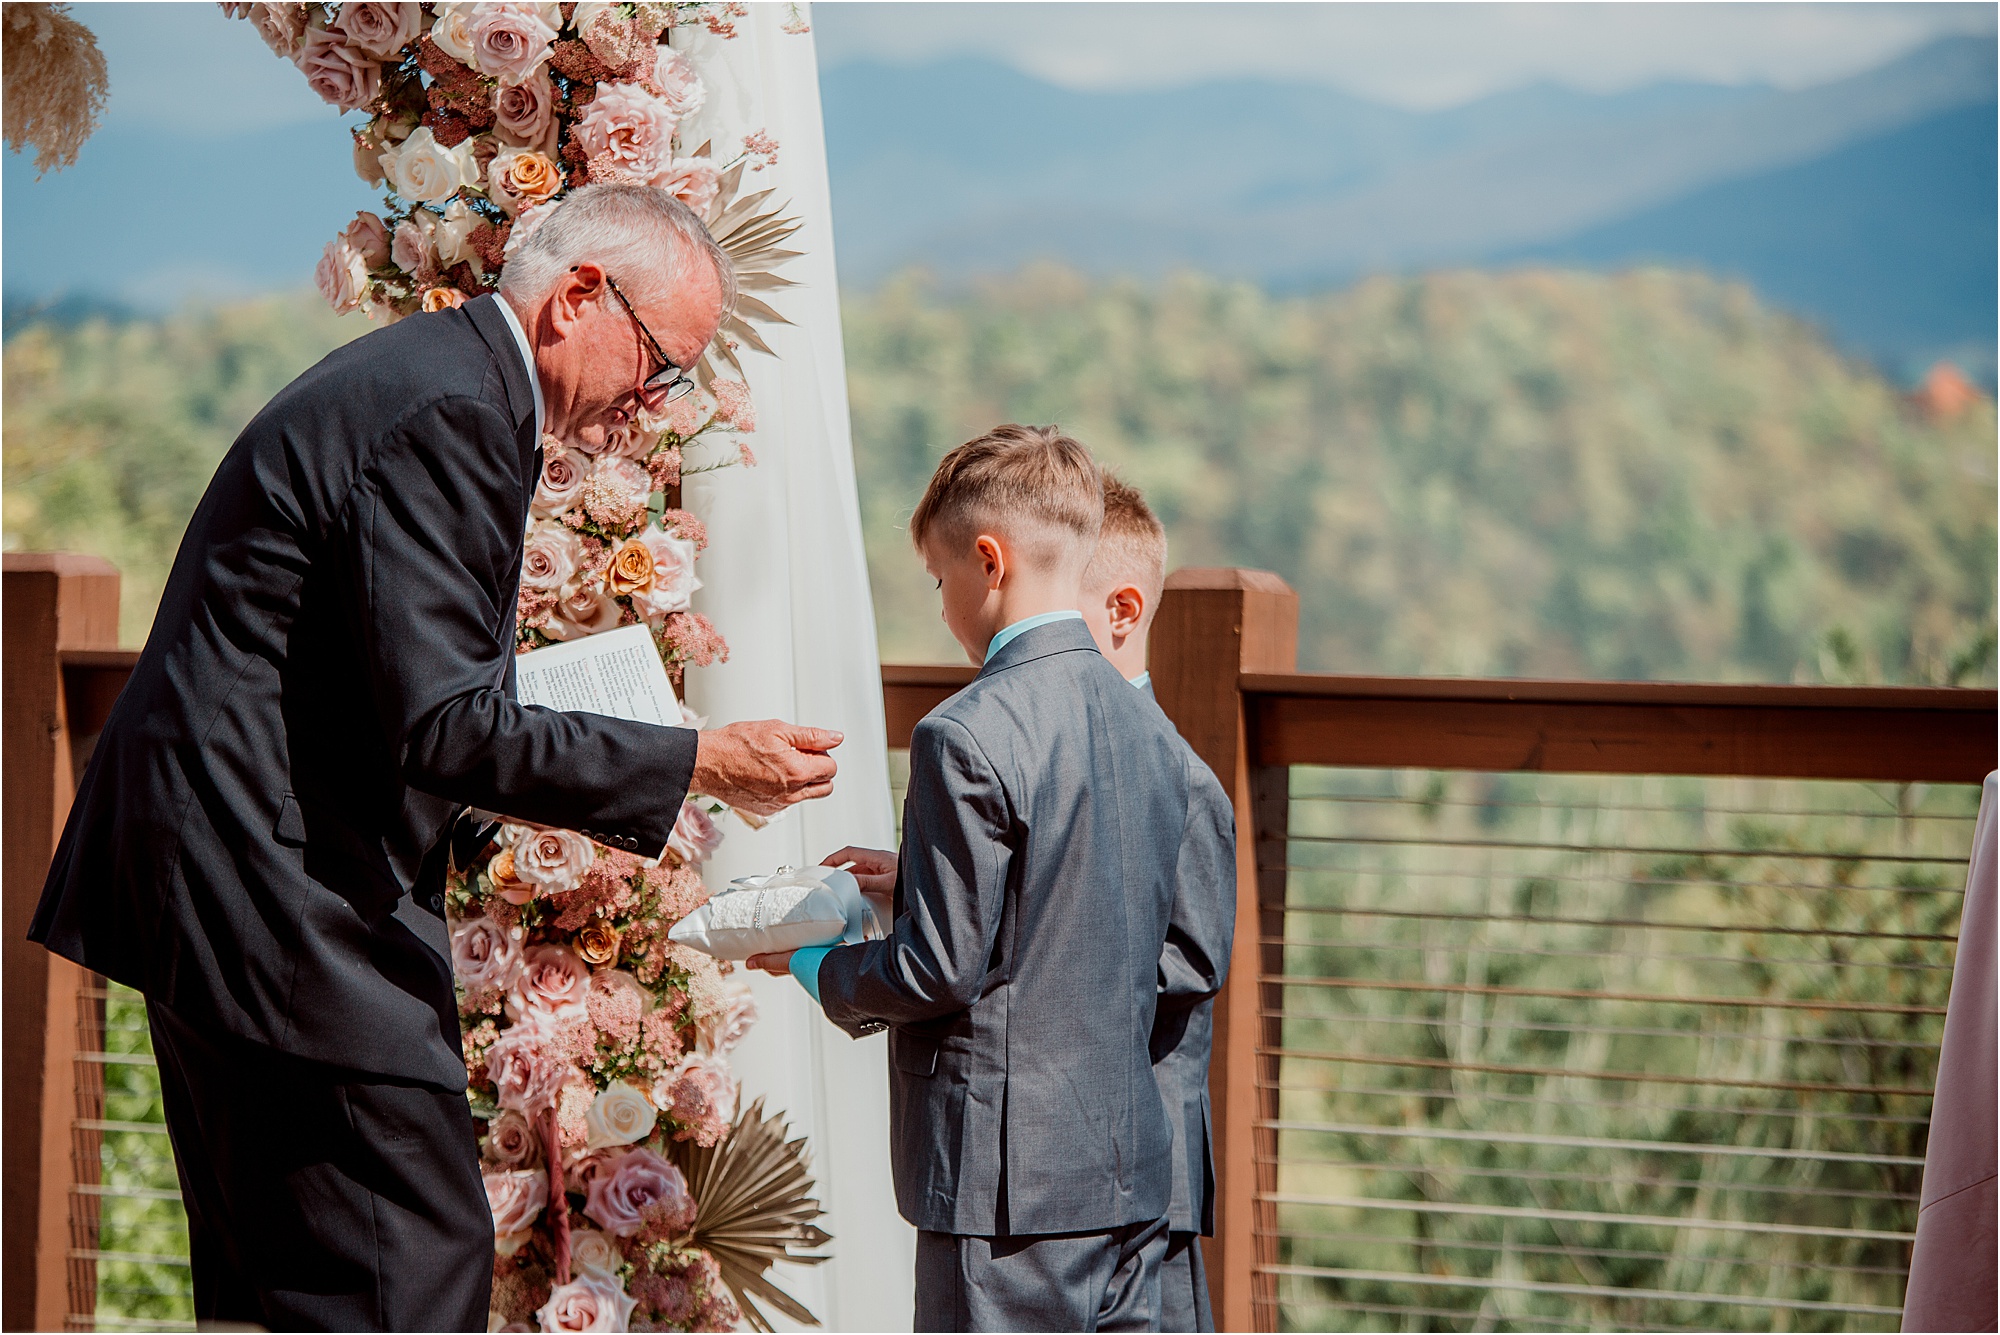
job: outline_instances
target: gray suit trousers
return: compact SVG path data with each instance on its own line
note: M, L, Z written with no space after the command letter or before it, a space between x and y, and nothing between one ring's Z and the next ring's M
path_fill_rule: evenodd
M1169 1238L1165 1220L1097 1232L986 1237L920 1230L916 1256L914 1330L918 1332L1010 1331L1161 1331L1161 1265Z
M1190 1231L1171 1230L1161 1272L1162 1311L1161 1330L1171 1332L1215 1332L1200 1235Z

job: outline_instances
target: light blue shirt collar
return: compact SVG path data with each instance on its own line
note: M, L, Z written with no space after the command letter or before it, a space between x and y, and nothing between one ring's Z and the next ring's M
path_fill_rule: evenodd
M1139 689L1144 689L1150 685L1150 671L1145 671L1128 679L1131 685Z
M497 295L495 299L516 341L524 362L532 389L536 431L538 444L541 434L546 430L545 421L543 393L531 346L523 326L505 298Z
M987 647L985 658L988 662L1007 644L1024 632L1043 625L1070 619L1083 620L1081 613L1075 610L1062 610L1035 615L1016 621L995 634Z

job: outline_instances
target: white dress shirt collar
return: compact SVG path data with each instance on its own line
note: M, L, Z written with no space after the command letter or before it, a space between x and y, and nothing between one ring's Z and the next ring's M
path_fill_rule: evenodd
M537 440L546 429L542 388L531 345L520 321L504 297L496 295L495 299L519 347L532 388Z

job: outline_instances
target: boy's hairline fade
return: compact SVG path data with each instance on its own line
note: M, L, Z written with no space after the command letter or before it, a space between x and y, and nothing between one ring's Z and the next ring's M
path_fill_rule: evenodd
M1139 490L1106 469L1103 473L1105 512L1098 545L1084 576L1085 593L1105 593L1127 582L1137 586L1146 594L1145 619L1150 620L1164 589L1168 548L1164 528Z
M1006 423L951 450L938 465L910 519L911 543L921 552L933 538L963 546L984 530L1016 539L1031 562L1054 566L1071 557L1080 576L1096 547L1104 516L1102 475L1088 450L1058 427Z

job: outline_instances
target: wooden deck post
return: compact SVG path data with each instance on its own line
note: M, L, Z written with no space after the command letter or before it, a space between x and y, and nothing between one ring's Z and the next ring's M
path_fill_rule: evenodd
M6 1188L1 1218L11 1257L0 1315L5 1330L63 1330L70 1310L71 1185L80 1173L95 1181L95 1163L72 1163L72 1124L77 1115L76 1047L83 971L25 939L75 788L70 711L61 661L65 651L116 650L120 580L114 567L99 558L72 555L8 554L4 561L4 749L4 871L0 871L0 930L4 930L4 1110L0 1114Z
M1282 937L1283 857L1277 857L1278 871L1259 874L1259 839L1283 846L1289 771L1255 766L1253 726L1238 687L1239 674L1295 672L1298 598L1283 579L1264 571L1188 567L1171 574L1149 638L1149 668L1159 703L1233 796L1237 817L1237 915L1230 978L1216 1005L1211 1091L1218 1194L1215 1238L1204 1244L1217 1328L1231 1331L1275 1329L1276 1311L1271 1276L1257 1269L1274 1261L1274 1222L1259 1194L1275 1190L1274 1146L1256 1124L1275 1117L1275 1070L1260 1069L1258 1048L1278 1046L1261 1016L1281 1010L1274 992L1283 962L1267 960L1263 941Z

